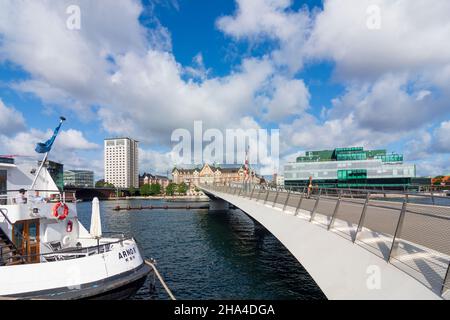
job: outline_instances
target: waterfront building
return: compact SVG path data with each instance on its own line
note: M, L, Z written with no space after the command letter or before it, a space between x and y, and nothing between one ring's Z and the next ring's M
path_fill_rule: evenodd
M439 186L446 187L450 186L450 175L446 175L448 176L439 176L431 179L431 183L434 185Z
M288 163L284 167L285 186L296 185L307 186L311 177L313 185L332 188L360 188L371 187L393 189L405 188L412 185L416 176L416 165L403 163L403 155L394 153L389 154L384 150L366 150L362 147L353 147L349 148L338 148L333 150L311 151L307 151L305 156L298 157L295 163Z
M113 138L111 139L105 139L104 144L104 158L105 178L105 182L110 183L119 188L132 188L130 187L138 188L139 186L138 148L138 141L128 138Z
M161 186L164 190L171 181L168 177L159 175L153 175L148 173L144 173L144 174L139 176L139 185L140 187L147 184L157 184L161 185Z
M285 183L284 176L282 175L277 175L276 178L275 183L276 181L276 186L283 187L284 187Z
M64 188L64 165L53 161L47 160L44 164L44 166L47 170L54 181L59 190L62 191ZM39 167L43 161L39 161L38 163Z
M194 186L200 184L216 184L241 183L245 181L245 170L244 166L230 167L223 166L223 167L206 164L202 165L204 166L191 169L175 168L173 169L172 174L174 183L179 184L183 182L191 186ZM251 183L260 183L260 178L253 171L251 175Z
M64 186L78 187L85 188L90 188L94 187L94 173L93 171L83 170L69 170L64 172Z

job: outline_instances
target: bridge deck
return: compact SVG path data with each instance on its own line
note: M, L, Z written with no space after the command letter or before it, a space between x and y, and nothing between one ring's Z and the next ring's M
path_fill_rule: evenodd
M371 201L367 207L364 222L355 242L349 241L354 239L364 205L365 199L352 199L341 203L336 211L337 199L325 197L316 203L315 199L300 199L300 194L279 193L278 195L267 193L263 196L256 194L249 200L250 194L245 197L216 190L209 186L202 189L241 209L264 226L277 237L307 270L328 298L333 299L439 299L450 259L447 247L443 248L441 234L437 232L428 236L413 231L425 227L429 230L435 228L449 230L449 220L424 219L419 215L409 215L403 222L402 232L397 232L393 255L391 249L403 203L388 203L384 201ZM425 211L420 204L407 207L413 212ZM446 209L450 212L450 208L442 208L441 216L446 219ZM313 209L316 213L312 224L310 220ZM334 224L327 232L333 216Z

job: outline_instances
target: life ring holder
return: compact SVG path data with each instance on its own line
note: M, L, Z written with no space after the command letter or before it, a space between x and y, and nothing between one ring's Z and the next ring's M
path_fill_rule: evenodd
M65 203L59 202L53 207L52 211L55 218L61 221L65 220L68 216L69 214L69 210L68 206ZM60 214L60 208L63 208L63 210L62 214Z

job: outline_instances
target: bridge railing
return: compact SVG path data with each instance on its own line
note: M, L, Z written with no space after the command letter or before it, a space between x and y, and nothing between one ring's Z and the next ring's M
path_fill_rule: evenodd
M310 188L303 186L277 187L236 183L217 185L201 185L202 188L246 198L308 220L328 230L332 231L377 255L412 276L437 293L443 295L450 289L450 197L393 191L325 188Z

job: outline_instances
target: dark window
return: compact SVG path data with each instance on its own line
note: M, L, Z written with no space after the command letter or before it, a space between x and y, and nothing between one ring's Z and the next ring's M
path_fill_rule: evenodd
M0 204L5 205L6 203L6 197L3 196L6 194L7 188L7 171L5 170L0 170Z

